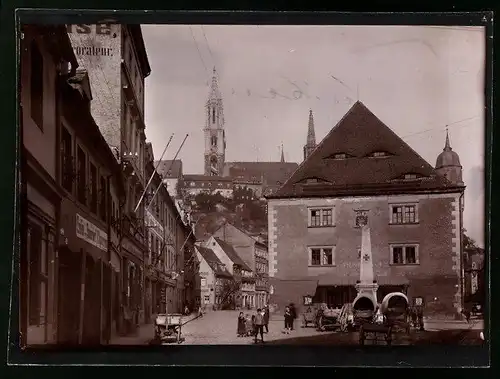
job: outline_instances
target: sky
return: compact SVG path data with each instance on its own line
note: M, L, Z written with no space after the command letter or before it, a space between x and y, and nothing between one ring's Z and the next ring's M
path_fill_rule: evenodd
M480 27L412 26L247 26L223 25L142 25L143 34L152 72L146 80L145 101L146 134L158 160L171 134L176 133L163 159L173 159L186 134L190 135L176 158L183 160L183 173L203 173L205 108L213 67L217 70L218 79L223 98L227 146L226 161L279 161L282 144L286 161L301 163L306 140L309 109L313 110L317 143L321 141L356 101L360 100L379 118L433 166L445 143L446 127L449 131L451 146L460 156L466 188L464 222L467 233L484 247L484 67L485 63L484 30Z

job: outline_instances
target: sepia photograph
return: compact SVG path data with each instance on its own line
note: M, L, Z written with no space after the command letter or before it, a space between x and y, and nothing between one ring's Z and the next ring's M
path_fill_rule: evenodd
M487 253L485 231L486 39L485 26L405 25L288 25L128 24L105 21L101 23L56 25L24 23L19 26L19 94L20 166L19 337L22 348L138 346L167 349L179 345L293 345L314 346L485 345L488 340Z

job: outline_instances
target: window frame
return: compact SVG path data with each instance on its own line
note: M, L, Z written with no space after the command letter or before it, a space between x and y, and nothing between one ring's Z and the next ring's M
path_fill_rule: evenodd
M60 144L60 182L63 189L70 194L74 195L73 194L77 175L76 174L76 162L75 141L76 139L74 133L64 124L66 123L61 122L60 127L61 127ZM63 138L65 133L69 136L69 153L65 150L66 146ZM68 180L67 175L70 174L71 176Z
M335 255L336 246L334 245L322 245L318 246L308 246L308 266L313 268L320 267L332 267L336 266L335 257L336 253ZM319 264L313 264L313 262L312 255L314 250L320 250ZM327 249L331 250L331 259L332 263L330 264L325 264L323 263L325 258L325 250L328 250Z
M419 223L419 202L413 202L411 203L393 203L389 204L389 225L413 225ZM414 207L414 221L405 221L406 209L410 207ZM401 218L401 222L394 221L393 214L393 209L397 207L402 207Z
M30 43L30 116L34 122L43 133L44 130L44 80L45 64L43 54L35 38ZM35 56L35 52L39 61L34 62ZM35 88L39 86L41 88Z
M88 202L88 206L91 212L96 215L98 214L99 202L99 190L100 178L98 165L89 156L87 160L88 162L88 185L89 189ZM92 169L96 170L95 171L95 183L93 182L92 175Z
M336 223L335 216L335 206L320 206L316 207L308 207L308 228L323 228L334 227ZM313 217L311 212L318 211L320 212L319 217L319 224L317 225L312 223ZM331 223L325 224L325 211L331 211Z
M391 266L414 266L420 264L419 247L419 243L394 243L389 245L389 250L390 254L389 261ZM394 263L394 248L402 248L402 257L403 263ZM416 248L415 249L415 263L408 263L407 254L407 249L412 247Z
M88 191L87 187L88 183L88 155L86 151L82 146L82 145L77 142L76 145L76 162L77 162L76 166L77 190L76 197L79 203L87 207L88 199ZM82 170L81 169L80 164L81 160L79 155L80 150L84 158L83 161L84 166ZM81 181L81 175L80 171L84 171L83 172L83 184Z

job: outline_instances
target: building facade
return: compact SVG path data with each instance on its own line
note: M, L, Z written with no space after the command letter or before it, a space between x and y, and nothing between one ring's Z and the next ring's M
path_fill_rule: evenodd
M124 199L125 193L121 168L109 146L102 136L89 110L92 97L87 71L78 71L61 87L61 121L59 126L60 146L59 166L61 170L59 179L65 195L61 204L60 219L60 232L64 237L59 246L59 307L58 314L61 319L59 344L73 344L98 345L108 343L112 337L118 334L119 321L118 310L121 300L119 295L120 283L119 233L118 224L114 221L119 218L119 203Z
M196 298L196 304L207 310L217 308L221 303L221 301L224 296L224 290L226 287L230 287L230 283L234 281L233 277L225 266L212 249L204 247L198 244L194 247L199 264L200 298Z
M225 265L228 271L233 277L235 283L235 287L231 299L235 307L253 308L255 304L255 277L252 270L238 254L235 250L232 245L215 236L211 236L204 244L204 247L210 248L221 262Z
M190 175L183 175L182 186L186 198L193 198L202 193L215 195L217 193L226 198L232 198L233 194L233 183L232 179L228 177L199 175L192 174Z
M428 313L456 315L463 302L463 290L462 243L463 183L449 180L424 160L361 103L357 102L311 153L291 177L268 201L269 251L269 272L273 286L275 301L302 303L302 296L314 295L316 300L336 306L353 301L356 294L355 285L359 277L361 230L357 222L359 213L367 217L371 233L371 246L376 280L379 284L378 296L380 300L387 292L404 291L411 298L418 296L424 297Z
M268 278L269 274L268 249L267 245L257 240L242 230L229 223L226 223L214 232L213 236L218 238L232 246L238 255L248 266L252 270L255 281L254 286L247 286L248 291L255 291L253 299L252 307L261 308L268 303Z
M120 246L122 282L122 302L121 313L122 325L138 325L145 321L145 301L144 297L145 275L145 258L148 254L144 203L138 204L147 180L145 173L146 159L146 144L144 114L144 81L151 71L139 25L109 24L95 25L67 25L67 31L80 66L88 70L93 98L91 105L91 112L104 138L114 153L117 161L121 164L125 177L126 198L120 208Z
M74 75L78 65L64 28L56 27L23 25L20 46L20 102L19 115L22 140L21 161L22 179L20 191L21 219L20 274L20 345L55 344L59 338L58 295L58 245L61 238L59 231L59 216L64 195L59 181L58 128L60 117L58 108L59 90L62 79ZM71 73L67 70L68 64L72 67Z

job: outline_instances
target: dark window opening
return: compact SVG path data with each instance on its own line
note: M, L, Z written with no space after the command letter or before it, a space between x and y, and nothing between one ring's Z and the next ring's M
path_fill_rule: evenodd
M320 226L321 220L321 211L319 210L311 210L311 226Z
M405 250L406 258L406 263L409 264L415 264L417 263L416 254L416 250L415 246L407 246Z
M30 103L31 117L41 130L43 130L43 105L44 101L43 90L43 77L44 69L43 58L35 41L31 41L31 76L30 81L31 85L30 92Z
M97 189L97 169L95 165L91 163L89 163L90 169L90 192L91 190L90 199L90 209L93 213L97 213L97 200L98 196Z
M213 108L212 111L212 123L215 123L216 116L214 115L216 115L215 108Z
M394 247L393 250L393 263L396 264L402 264L404 263L403 258L403 247Z
M48 279L47 274L47 261L46 250L43 245L45 241L43 237L43 230L41 226L31 224L29 227L28 250L29 248L29 325L40 326L45 325L46 321Z
M77 186L78 184L77 193L77 197L79 202L86 205L86 193L87 189L86 176L86 156L82 149L79 146L77 152L78 167L78 171Z
M319 266L321 263L321 249L311 249L311 265L314 266Z
M323 265L333 265L333 253L331 248L327 248L323 249Z
M100 216L103 221L106 221L106 214L107 216L106 208L107 190L106 181L105 179L102 175L100 178L100 193L99 208L99 212Z
M61 157L62 165L61 163L62 171L62 185L65 190L71 193L73 188L74 172L73 158L72 145L72 137L66 128L62 127L61 140Z

